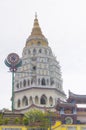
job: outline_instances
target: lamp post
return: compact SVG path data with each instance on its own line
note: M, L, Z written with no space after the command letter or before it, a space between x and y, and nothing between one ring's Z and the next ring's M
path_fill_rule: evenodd
M11 98L12 102L12 113L14 110L14 74L17 70L18 67L21 66L22 62L18 55L15 53L10 53L5 60L6 67L7 66L8 66L10 70L11 73L12 71L12 100Z
M51 130L51 117L49 117L50 123L50 130Z
M50 130L51 130L51 124L52 126L51 122L52 124L51 117L51 112L48 110L46 111L48 115L47 117L49 120L49 126Z

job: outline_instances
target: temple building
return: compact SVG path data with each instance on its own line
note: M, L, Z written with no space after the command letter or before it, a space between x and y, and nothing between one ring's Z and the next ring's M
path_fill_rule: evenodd
M35 15L34 23L33 26L32 31L29 37L27 38L25 46L23 49L22 55L21 60L22 58L22 63L21 67L18 68L17 73L15 73L14 86L14 110L17 111L24 113L33 108L37 108L42 110L46 109L54 111L55 109L56 102L58 98L62 100L63 101L65 101L66 97L66 95L64 92L63 88L63 84L61 72L59 63L53 53L51 47L50 49L48 41L46 38L42 33L38 20L37 15Z
M86 106L84 108L83 106L84 104L86 104L86 95L78 95L73 93L69 91L69 96L67 100L65 101L67 102L61 101L59 98L57 101L56 110L59 111L60 119L61 120L63 124L86 124ZM78 105L83 104L82 106L80 106Z

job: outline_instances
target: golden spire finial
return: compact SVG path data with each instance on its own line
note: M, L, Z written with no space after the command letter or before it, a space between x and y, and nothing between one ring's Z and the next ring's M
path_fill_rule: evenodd
M37 19L37 12L35 12L35 19Z
M33 39L38 40L40 41L41 40L45 41L45 45L49 44L48 43L45 37L42 33L41 28L40 28L37 16L37 12L35 12L35 16L32 30L31 34L28 38L27 41L27 45L28 45L32 42L29 43L30 40L35 40ZM44 43L43 42L43 44L44 44Z

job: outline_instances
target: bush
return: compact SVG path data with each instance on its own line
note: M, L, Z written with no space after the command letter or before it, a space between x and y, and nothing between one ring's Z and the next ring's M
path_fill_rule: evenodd
M3 121L4 124L8 124L8 123L10 119L9 118L5 118Z
M23 123L24 125L28 125L28 119L24 117L23 119Z
M1 113L0 115L0 125L4 124L3 123L3 117Z
M17 116L14 121L15 124L19 124L20 122L20 120Z

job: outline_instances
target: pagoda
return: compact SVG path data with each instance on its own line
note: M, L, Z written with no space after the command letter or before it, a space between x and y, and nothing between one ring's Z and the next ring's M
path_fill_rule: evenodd
M38 109L43 110L47 109L53 111L55 110L56 101L59 97L61 100L65 100L66 99L66 95L64 92L63 88L63 84L61 72L59 63L53 53L51 47L50 49L48 41L46 38L43 34L39 25L39 24L37 16L36 14L35 17L33 27L31 33L28 37L26 41L25 46L23 49L21 60L22 60L22 64L21 67L18 68L16 74L15 72L14 85L14 110L17 111L24 113L31 109L35 109L34 108Z

